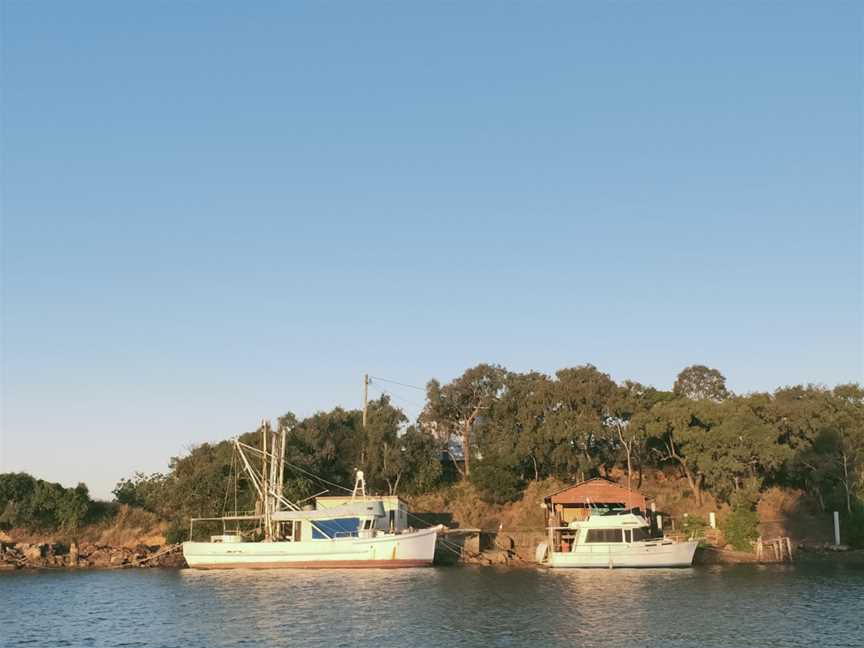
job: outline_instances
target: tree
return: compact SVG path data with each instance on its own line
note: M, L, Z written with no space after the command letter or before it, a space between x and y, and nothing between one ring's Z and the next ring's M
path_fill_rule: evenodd
M383 395L377 400L368 404L367 427L362 431L364 438L359 464L365 471L367 481L373 489L380 488L385 484L390 495L396 494L404 471L407 466L402 460L401 445L399 434L401 428L408 419L401 410L392 406L388 395Z
M550 460L557 476L564 478L573 477L580 473L593 474L601 468L608 472L609 467L614 464L614 433L605 425L609 414L609 404L617 387L608 375L599 371L592 364L559 370L556 374L557 380L553 383L548 412L544 416L543 435L551 449Z
M642 483L642 457L647 439L645 427L639 418L639 414L647 414L655 403L668 399L668 392L664 393L636 382L627 380L614 391L609 404L606 425L613 430L624 454L627 476L627 485L630 489L633 470L633 460L637 461L639 468L639 487Z
M421 423L439 437L461 476L466 479L470 479L472 447L472 433L480 418L488 411L503 385L504 370L496 365L481 364L466 371L458 378L443 386L436 380L431 380L427 385L427 403L421 415ZM464 468L459 465L459 458L454 450L453 443L456 439L460 445Z
M808 434L799 436L805 441L798 444L798 451L793 462L795 473L802 475L815 491L822 507L826 508L826 500L831 500L851 514L857 502L864 498L864 389L859 385L850 384L836 387L833 391L812 389L809 396L816 399L815 409L812 405L806 411L810 414L806 426L799 424L795 427L805 428Z
M729 393L726 386L725 377L717 370L701 365L693 365L686 368L679 373L673 387L673 391L676 395L692 400L708 400L719 402L729 397Z
M362 469L365 461L366 438L362 428L362 413L357 410L346 410L338 407L328 412L318 412L287 429L286 444L286 461L291 465L286 472L285 486L286 496L295 501L311 497L317 493L328 483L342 485L346 488L352 484L355 470ZM296 465L300 470L291 467Z
M500 394L492 403L488 414L479 429L478 445L483 457L495 457L498 464L507 465L523 479L526 473L532 474L535 481L548 474L548 445L543 437L545 417L549 409L552 384L548 376L537 372L523 373L508 372L505 376Z
M432 435L415 426L409 426L400 439L401 446L400 460L403 466L403 479L402 486L404 491L416 494L430 491L438 485L442 477L442 466L440 460L440 444Z
M716 406L709 401L696 402L681 398L659 403L637 423L645 427L646 432L653 443L653 449L661 461L669 461L676 465L687 482L688 486L701 506L703 499L702 493L705 481L705 473L703 465L707 455L706 450L708 443L707 435L716 422Z
M757 414L766 399L765 395L753 395L748 397L733 398L722 403L717 410L717 422L706 436L703 444L704 454L700 463L713 493L729 503L735 494L740 494L748 490L758 495L764 480L773 477L792 456L792 452L787 445L780 443L777 429Z
M37 479L25 473L7 473L0 476L0 527L10 528L21 527L34 532L64 531L74 533L96 510L95 502L91 500L86 484L80 483L74 488L65 488L60 484Z

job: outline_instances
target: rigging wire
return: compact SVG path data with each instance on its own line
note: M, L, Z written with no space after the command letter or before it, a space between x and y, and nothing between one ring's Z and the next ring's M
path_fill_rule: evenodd
M332 482L310 472L286 461L285 460L285 465L294 469L308 476L318 480L326 484L343 490L349 493L353 493L353 490L345 487L338 483Z

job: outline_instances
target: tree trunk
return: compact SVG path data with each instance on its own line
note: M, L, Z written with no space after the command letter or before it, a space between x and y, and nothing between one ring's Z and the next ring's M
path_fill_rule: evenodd
M701 480L701 476L696 477L692 474L685 461L678 457L679 464L691 491L695 496L699 505L702 506Z
M847 508L847 512L851 514L852 510L851 503L851 496L849 484L848 461L845 451L842 455L843 461L844 478L842 481L845 491Z
M464 463L463 477L470 482L470 423L467 423L463 429L462 440Z

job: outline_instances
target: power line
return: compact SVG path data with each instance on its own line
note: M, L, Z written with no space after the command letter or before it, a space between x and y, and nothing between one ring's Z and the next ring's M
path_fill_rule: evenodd
M422 404L394 393L390 391L377 387L381 394L385 395L414 407L422 410L425 406Z
M374 376L370 376L371 379L376 380L383 382L394 384L413 389L421 391L425 393L426 389L422 387L388 379L386 379Z

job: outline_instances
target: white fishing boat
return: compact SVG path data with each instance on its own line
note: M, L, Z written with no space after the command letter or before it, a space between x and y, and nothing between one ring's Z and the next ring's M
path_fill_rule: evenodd
M262 450L234 440L235 449L258 497L257 512L208 518L196 518L190 521L190 541L182 543L183 555L189 567L197 569L342 568L392 568L432 566L439 527L414 530L407 526L407 510L394 510L392 503L397 497L377 498L366 494L363 472L358 470L352 496L336 507L332 501L316 508L303 508L283 496L285 466L285 431L278 437L265 424L262 428ZM192 541L195 522L222 522L223 533L210 536L209 542ZM251 524L255 527L251 532L240 531L241 524ZM259 460L261 471L252 468ZM234 530L226 530L233 523Z
M688 567L692 565L698 542L694 539L680 541L654 534L648 521L637 510L615 510L602 513L589 513L585 519L572 521L568 526L549 528L549 539L537 547L536 558L538 563L555 568L585 568L590 567L613 568Z

